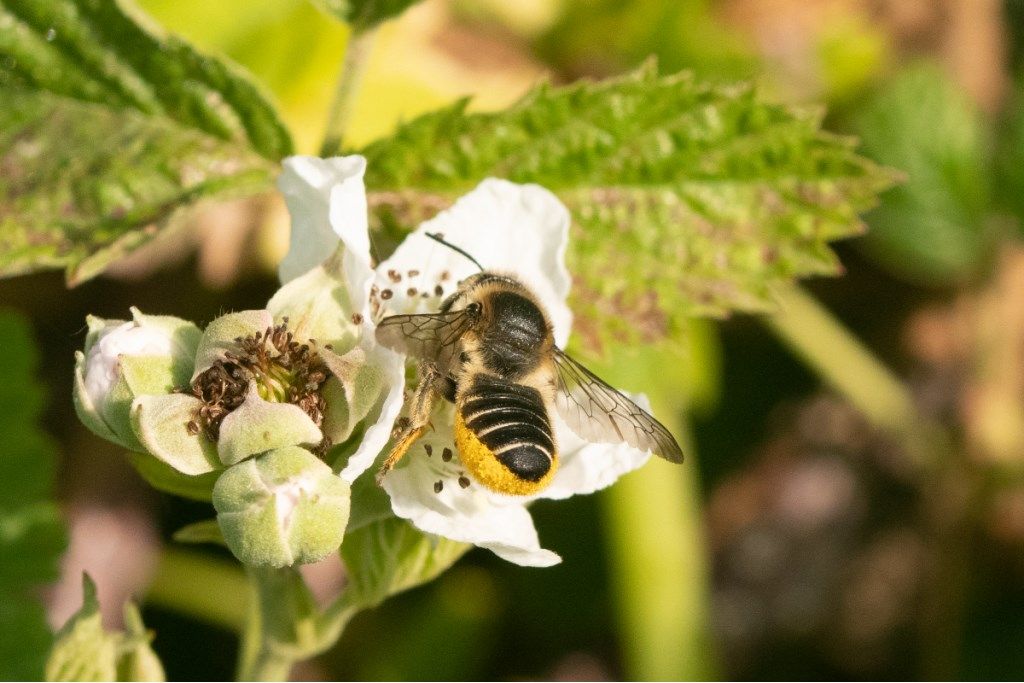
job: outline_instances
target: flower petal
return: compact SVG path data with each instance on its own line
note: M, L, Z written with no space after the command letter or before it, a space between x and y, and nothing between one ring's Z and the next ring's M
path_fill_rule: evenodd
M94 403L85 383L85 354L80 351L75 351L75 360L73 401L76 412L80 420L95 434L107 440L125 445L106 422L98 407Z
M223 418L219 431L217 450L221 462L227 467L254 455L283 447L303 444L316 445L323 439L321 431L310 417L300 408L293 404L268 402L259 396L255 383L251 383L246 398L242 404Z
M84 376L84 386L93 405L100 405L105 401L118 379L122 357L167 357L169 364L175 360L176 344L172 336L163 326L152 326L142 325L135 321L125 322L113 321L111 325L97 335L95 344L87 349Z
M459 484L460 466L457 458L444 461L445 448L452 454L455 449L451 427L453 415L452 406L443 406L435 410L432 421L436 428L417 442L405 457L403 463L384 478L383 485L391 498L393 512L423 531L459 541L472 543L490 550L504 559L525 566L551 566L561 561L558 555L541 547L530 515L525 506L526 499L498 495L475 483L464 488ZM441 481L441 491L434 489Z
M418 227L377 270L377 286L393 293L387 304L389 311L397 313L436 311L441 298L451 293L459 280L477 272L476 266L462 255L426 237L425 233L441 233L446 240L470 254L487 270L510 272L518 277L539 296L554 324L556 341L561 347L567 342L572 316L565 302L571 283L564 261L570 223L569 211L551 192L537 185L521 185L498 179L487 179L445 211Z
M360 316L369 315L369 300L360 301L359 307L353 308L345 280L339 271L341 253L301 275L283 287L271 297L266 305L276 322L288 317L288 329L300 340L315 340L322 345L329 344L340 352L344 352L356 345L361 335L367 334L362 324L354 321L351 313L358 312ZM369 285L371 275L366 278Z
M403 407L405 383L405 365L403 356L381 347L371 347L367 354L367 366L373 370L378 398L363 420L366 427L361 442L356 450L348 459L347 463L340 473L341 477L350 483L354 482L357 477L370 468L389 441L393 425ZM362 388L359 393L365 393L366 389Z
M559 425L560 419L556 418L555 429L559 444L561 463L549 486L539 493L536 498L563 499L576 495L590 494L613 484L619 477L640 467L650 459L651 451L641 451L625 443L614 444L586 442L579 438L563 423Z
M289 251L279 266L279 275L282 282L288 282L320 264L335 251L339 237L345 242L346 250L353 261L362 261L368 270L370 265L366 199L363 178L367 162L361 155L325 159L309 156L293 156L284 160L282 173L278 180L278 188L282 193L291 216L292 230ZM361 288L354 287L350 291L354 297Z
M189 475L203 474L220 468L221 464L217 457L216 448L202 432L193 433L188 428L188 423L194 419L203 402L193 396L182 394L140 395L131 405L132 427L137 437L149 453L181 473Z

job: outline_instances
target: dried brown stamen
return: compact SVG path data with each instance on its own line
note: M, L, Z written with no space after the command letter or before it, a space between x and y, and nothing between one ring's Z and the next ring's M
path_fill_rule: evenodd
M281 324L249 336L235 339L236 348L224 354L224 359L216 361L192 382L189 391L203 402L196 415L188 424L188 430L197 433L201 428L213 440L217 439L221 422L225 416L243 403L249 391L249 385L255 381L257 392L266 401L296 404L311 418L318 427L322 424L325 405L320 389L329 376L329 371L317 352L308 345L294 340L285 320Z

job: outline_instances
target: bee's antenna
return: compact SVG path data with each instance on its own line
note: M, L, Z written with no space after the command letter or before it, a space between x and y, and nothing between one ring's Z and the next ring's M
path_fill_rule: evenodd
M461 248L446 241L441 234L426 232L425 235L429 238L443 245L464 256L476 265L481 272L485 270L475 258Z

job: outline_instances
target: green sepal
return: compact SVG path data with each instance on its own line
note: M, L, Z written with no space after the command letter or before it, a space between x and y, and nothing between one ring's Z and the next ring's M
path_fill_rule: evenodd
M306 444L315 447L323 438L321 431L310 417L300 408L294 404L270 402L260 398L255 383L251 383L245 402L222 419L216 450L221 462L226 466L231 466L251 456L288 446Z
M348 575L347 599L363 608L376 606L392 595L432 580L456 562L471 546L467 544L421 532L406 521L392 516L365 524L347 534L340 550Z
M189 423L195 421L203 402L191 395L172 393L168 394L139 396L131 405L131 425L142 446L153 456L180 473L187 475L201 475L222 468L215 446L201 429L190 430Z
M322 426L323 433L335 444L343 443L354 431L357 425L368 416L379 400L386 384L384 374L376 364L368 361L364 348L357 347L341 356L328 349L318 349L325 363L332 372L332 376L323 386L323 394L327 408Z
M211 322L204 331L196 349L194 371L189 381L194 380L217 361L223 361L226 353L237 349L236 339L261 333L274 326L274 320L267 310L248 310L224 315Z
M111 387L101 413L106 422L119 437L124 445L131 450L143 450L143 445L133 430L132 404L138 396L153 394L167 394L175 388L175 368L176 362L173 356L130 356L122 355L118 362L119 367L118 378Z
M199 342L202 337L202 332L193 322L172 316L143 314L137 307L130 307L133 321L139 326L159 329L171 340L174 347L172 369L173 385L183 387L188 384L194 365L194 361Z
M147 453L129 453L130 461L138 473L154 488L163 492L192 500L207 502L211 502L213 489L220 471L213 471L199 475L186 475L176 470L164 462Z
M83 574L83 605L58 632L46 665L45 675L46 681L117 681L117 639L104 631L94 583L87 574Z
M45 668L46 681L165 681L165 674L162 665L150 646L151 635L146 631L137 607L127 602L124 608L126 632L108 632L104 630L95 584L87 574L83 574L83 604L79 611L71 617L58 633Z
M221 475L214 489L213 504L218 513L217 519L227 545L239 560L248 565L279 567L316 562L336 551L342 541L349 514L350 493L348 484L313 454L299 447L291 446L275 450L232 466Z
M152 634L145 629L138 607L133 602L127 602L124 607L124 618L126 629L124 636L124 642L120 645L117 666L117 681L166 681L166 675L162 664L150 645Z

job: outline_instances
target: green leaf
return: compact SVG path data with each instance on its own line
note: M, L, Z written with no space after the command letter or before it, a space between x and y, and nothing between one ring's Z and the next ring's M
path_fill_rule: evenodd
M52 638L38 594L38 587L57 578L59 574L58 561L66 545L66 536L58 508L51 500L55 454L54 444L39 428L38 423L43 404L43 397L35 371L38 362L27 323L12 312L0 310L0 375L4 380L0 387L0 483L0 496L0 680L38 680L42 677L45 659Z
M313 0L313 3L334 16L360 29L370 28L384 21L398 16L411 6L421 0Z
M407 228L489 175L542 184L560 196L573 212L575 227L570 244L570 268L577 277L574 308L606 331L637 328L647 337L659 337L690 315L723 315L732 310L770 309L773 285L797 276L835 274L841 269L827 242L862 232L859 216L894 179L893 173L854 153L855 141L822 132L819 113L768 103L750 85L718 86L700 83L687 73L660 77L652 66L623 78L558 88L542 85L504 112L466 113L466 101L401 126L394 137L371 144L361 152L369 158L366 182L379 225Z
M193 523L179 529L173 534L173 540L180 543L198 544L205 543L220 545L227 547L216 519L211 519Z
M404 520L392 516L348 530L341 548L341 556L346 566L349 581L344 598L351 604L364 608L376 606L392 595L432 580L459 559L470 548L468 544L426 534L416 529Z
M935 65L922 65L903 72L867 102L856 123L867 152L884 163L891 164L906 172L906 183L889 194L883 203L866 217L872 230L868 242L874 257L899 274L931 283L966 276L980 266L991 241L985 225L992 194L984 119L964 91Z
M124 610L127 632L108 632L104 630L95 584L87 574L83 574L83 604L79 611L72 616L56 636L56 641L48 659L45 673L47 681L165 681L164 669L149 644L150 636L144 627L137 606L128 602Z
M147 19L128 14L113 0L2 0L0 8L0 122L0 275L11 275L46 268L67 267L69 283L81 282L170 226L181 209L207 197L255 193L270 186L277 161L293 149L288 134L262 93L238 69L199 53L177 37L158 35L140 25Z

